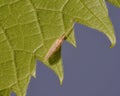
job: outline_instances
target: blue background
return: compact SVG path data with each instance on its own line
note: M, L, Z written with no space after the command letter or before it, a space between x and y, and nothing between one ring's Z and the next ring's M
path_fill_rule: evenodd
M117 45L112 49L109 48L110 44L109 40L101 33L97 31L84 26L79 24L75 24L75 32L77 44L77 48L74 48L73 46L66 42L64 42L62 49L62 53L64 68L65 77L62 86L59 85L59 81L56 75L49 69L45 66L39 62L37 64L37 77L36 79L32 78L31 82L28 89L27 96L120 96L120 9L117 8L109 4L108 3L109 13L109 14L111 18L116 32L117 40Z

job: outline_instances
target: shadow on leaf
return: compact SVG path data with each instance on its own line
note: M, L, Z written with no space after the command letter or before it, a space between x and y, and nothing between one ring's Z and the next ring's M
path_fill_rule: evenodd
M50 65L54 65L55 64L60 60L61 56L61 46L49 59L48 61Z

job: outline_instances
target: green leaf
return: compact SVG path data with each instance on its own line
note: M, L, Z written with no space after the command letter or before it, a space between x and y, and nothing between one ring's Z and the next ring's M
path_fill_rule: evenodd
M67 40L67 41L73 45L75 48L76 46L76 41L74 31L72 28L70 35L68 35Z
M26 96L26 93L27 89L31 76L26 77L25 79L19 80L13 87L12 85L12 89L16 94L18 96Z
M9 96L12 90L13 91L19 96L25 96L26 94L27 87L29 83L31 76L36 76L36 60L38 60L42 62L48 67L53 70L60 80L61 85L64 77L64 75L61 56L61 43L56 43L55 44L56 40L60 41L62 35L64 34L66 40L75 46L76 46L73 28L75 22L82 24L94 29L98 30L103 33L108 37L111 42L111 47L114 47L116 43L116 40L113 27L108 15L108 11L105 2L105 0L0 0L0 95L3 96ZM46 62L45 58L46 54L49 53L50 51L52 55L50 57ZM50 47L54 45L55 47L53 48Z
M0 90L0 96L10 96L11 90L10 89L6 89L4 90Z
M118 7L120 7L120 0L108 0L109 2Z

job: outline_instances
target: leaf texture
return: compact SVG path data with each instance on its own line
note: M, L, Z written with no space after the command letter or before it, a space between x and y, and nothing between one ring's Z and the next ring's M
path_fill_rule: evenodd
M44 58L55 41L63 34L65 34L66 38L66 40L72 44L72 45L76 46L73 28L75 22L77 22L84 25L94 29L98 30L107 36L111 42L111 47L114 47L116 43L116 38L114 33L114 29L108 15L108 11L105 2L105 0L0 0L0 96L9 96L12 90L13 91L18 95L16 96L26 96L26 92L31 76L36 76L36 60L38 60L42 62L48 67L53 70L60 80L61 85L64 77L64 75L61 56L61 47L52 55L49 61L45 61Z
M118 7L120 7L120 0L108 0L109 2Z

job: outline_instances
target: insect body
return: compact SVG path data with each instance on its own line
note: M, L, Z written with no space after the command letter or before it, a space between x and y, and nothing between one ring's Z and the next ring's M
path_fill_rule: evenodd
M53 44L49 50L45 57L45 61L46 61L58 50L61 46L66 36L65 35L64 33L63 35L58 38Z

